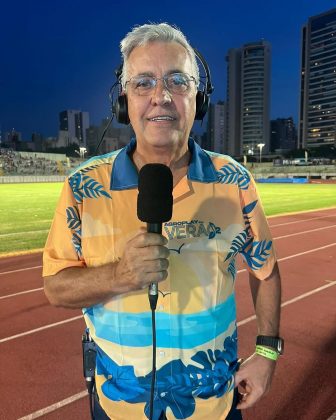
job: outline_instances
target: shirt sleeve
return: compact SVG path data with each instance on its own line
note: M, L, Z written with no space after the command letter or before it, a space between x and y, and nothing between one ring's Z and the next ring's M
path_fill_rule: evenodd
M248 173L249 178L249 182L240 189L241 204L245 225L245 229L244 233L246 234L245 242L240 251L247 265L247 270L257 278L261 280L267 279L272 272L277 259L273 241L269 227L255 182L251 174Z
M53 220L46 243L43 254L43 276L55 275L60 271L69 267L85 267L85 262L82 254L81 233L81 207L76 201L72 190L67 179L66 179L58 202Z

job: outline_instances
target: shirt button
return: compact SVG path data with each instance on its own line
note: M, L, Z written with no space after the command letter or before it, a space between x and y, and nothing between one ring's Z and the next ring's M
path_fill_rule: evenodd
M163 305L159 305L158 308L159 311L161 311L165 308L164 307Z
M159 353L160 357L164 357L165 356L165 352L164 351L160 351Z

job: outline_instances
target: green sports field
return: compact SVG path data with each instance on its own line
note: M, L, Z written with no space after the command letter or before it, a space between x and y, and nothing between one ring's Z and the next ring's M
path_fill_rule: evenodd
M62 185L61 183L34 183L30 184L0 184L0 254L43 248L45 242ZM257 184L267 216L285 213L332 207L336 207L336 184L308 184L304 185L290 184Z

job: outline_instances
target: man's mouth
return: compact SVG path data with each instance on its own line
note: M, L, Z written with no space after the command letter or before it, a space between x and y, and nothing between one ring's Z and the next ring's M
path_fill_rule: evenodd
M157 116L153 117L147 119L150 121L173 121L176 119L168 115L158 115L160 116Z

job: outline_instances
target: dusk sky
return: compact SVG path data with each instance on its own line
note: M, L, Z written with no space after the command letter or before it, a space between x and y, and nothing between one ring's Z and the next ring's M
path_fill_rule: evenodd
M298 105L301 27L309 17L329 10L336 6L335 0L231 1L215 1L197 2L137 0L114 1L60 0L56 1L40 0L11 2L7 1L1 8L0 45L0 127L3 134L13 128L22 133L25 140L30 139L32 132L39 132L46 136L56 136L58 131L58 112L67 109L77 109L89 112L91 124L99 124L102 118L109 116L110 108L108 97L109 88L115 81L114 70L120 62L119 42L134 25L152 22L166 22L177 25L185 34L193 46L200 50L209 64L215 89L211 99L212 103L226 99L226 54L229 48L237 48L248 42L257 41L263 38L272 45L271 118L293 116L297 123Z

